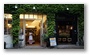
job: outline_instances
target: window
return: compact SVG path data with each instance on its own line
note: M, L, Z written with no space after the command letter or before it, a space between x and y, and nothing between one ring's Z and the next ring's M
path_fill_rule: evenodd
M12 21L12 15L10 14L4 14L4 34L11 34L11 33L12 23L11 25Z
M20 14L20 19L24 19L22 18L29 19L37 19L38 17L38 15L36 14Z

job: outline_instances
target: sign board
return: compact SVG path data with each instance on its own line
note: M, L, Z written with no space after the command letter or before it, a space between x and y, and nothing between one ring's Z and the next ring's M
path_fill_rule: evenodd
M56 46L57 45L56 42L56 38L55 37L53 38L48 39L50 40L50 46Z

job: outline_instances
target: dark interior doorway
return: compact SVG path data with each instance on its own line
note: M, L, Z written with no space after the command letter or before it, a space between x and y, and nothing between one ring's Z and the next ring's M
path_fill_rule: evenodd
M78 38L74 37L74 28L73 30L74 26L72 21L60 21L58 22L57 23L57 29L56 33L57 31L58 40L58 44L75 44L77 39Z
M69 13L69 11L61 11L63 12L59 12L55 14L55 18L56 28L56 34L57 44L76 44L77 40L78 31L77 30L77 16L73 14Z

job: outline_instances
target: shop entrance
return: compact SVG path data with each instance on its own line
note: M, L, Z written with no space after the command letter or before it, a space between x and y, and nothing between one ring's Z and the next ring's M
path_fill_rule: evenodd
M42 39L44 32L47 32L47 15L39 13L31 13L29 14L21 14L19 15L20 21L20 26L19 35L19 39L20 43L23 43L20 45L24 46L28 46L26 45L32 46L36 45L35 46L44 44L42 43L43 37ZM11 34L10 29L11 31L12 25L11 23L12 19L12 14L6 14L4 15L8 17L6 18L5 19L5 23L4 21L5 25L4 27L5 29L4 32L5 30L4 34ZM29 37L29 33L32 33L33 38L34 42L33 44L29 44L28 41Z
M58 44L75 44L77 39L77 38L74 34L74 30L75 32L74 27L74 26L72 21L61 21L57 22L57 32L58 40Z
M41 20L24 20L26 21L25 34L25 41L26 43L25 44L29 46L31 46L34 45L32 46L36 45L34 46L40 45L40 30L41 24ZM32 38L31 42L30 39L31 38ZM30 37L30 36L31 36L32 37Z
M77 40L78 31L76 30L78 29L77 24L77 16L71 13L68 12L70 11L62 11L55 14L56 19L55 17L56 28L56 32L57 44L76 44Z
M73 35L73 27L74 27L71 21L61 21L57 23L57 28L58 40L58 44L66 44L71 43L75 40L72 39L74 38Z

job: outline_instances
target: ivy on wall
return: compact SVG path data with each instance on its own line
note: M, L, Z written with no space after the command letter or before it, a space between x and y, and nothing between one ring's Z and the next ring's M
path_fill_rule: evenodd
M11 29L12 33L11 31L13 38L13 45L17 45L18 43L19 32L20 26L19 25L20 19L19 18L19 14L15 13L17 14L12 14L12 31Z
M55 27L55 21L54 23L55 19L55 13L57 13L59 11L65 11L67 7L68 8L69 8L70 13L77 14L78 14L78 19L79 17L78 21L79 25L78 23L79 27L79 37L80 41L83 41L84 29L84 4L17 4L19 8L18 9L17 11L20 13L29 13L34 12L47 14L47 19L48 19L47 23L48 27L47 26L48 31L47 29L48 33L46 34L49 36L53 36L54 34L54 32L53 32L55 28L54 25ZM14 8L15 4L5 4L4 7L4 13L11 13L13 10L13 6ZM36 9L33 9L33 7L36 7ZM18 21L14 20L12 20L16 22ZM17 24L19 24L18 22ZM16 35L18 35L17 33ZM16 25L16 24L15 23L15 25ZM17 27L16 26L16 28L17 28Z
M54 14L48 14L47 17L48 21L47 22L48 27L47 28L48 32L48 36L54 36L55 24L55 19Z

